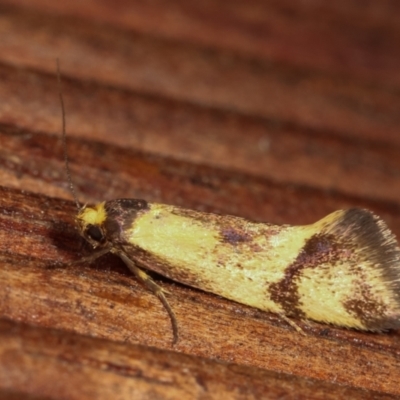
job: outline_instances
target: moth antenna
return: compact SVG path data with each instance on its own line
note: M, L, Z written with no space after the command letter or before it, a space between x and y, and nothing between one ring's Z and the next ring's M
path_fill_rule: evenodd
M81 206L78 200L75 190L74 184L73 184L70 170L69 165L69 160L67 151L66 128L65 108L62 94L61 85L61 76L60 72L59 59L56 59L57 65L57 77L59 97L61 106L62 114L62 139L64 159L65 165L65 169L69 186L71 192L78 210L80 210Z

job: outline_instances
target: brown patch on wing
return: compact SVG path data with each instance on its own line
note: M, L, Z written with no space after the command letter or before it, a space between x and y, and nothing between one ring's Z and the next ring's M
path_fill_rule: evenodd
M117 199L105 203L105 208L107 217L103 225L106 233L107 241L114 243L120 243L123 241L124 233L127 229L131 228L134 221L137 217L139 213L149 210L149 205L145 200L127 199Z
M242 218L228 215L221 215L210 213L199 212L178 207L174 207L172 211L175 215L183 216L189 218L202 224L210 226L219 231L221 243L224 244L228 244L237 249L240 247L242 251L248 251L250 257L252 252L254 253L267 250L266 245L262 246L256 243L254 239L258 237L270 237L279 234L283 227L278 227L274 225L266 223L249 222L249 221Z
M357 317L368 329L373 330L377 325L382 326L382 318L377 316L384 316L387 311L387 307L385 305L372 300L369 297L369 292L368 287L362 290L361 295L350 299L343 303L346 310L351 314ZM385 328L379 328L380 331Z
M400 328L400 320L390 316L390 308L385 304L374 296L368 283L364 279L360 279L355 285L357 289L348 300L343 302L343 305L348 313L353 315L361 321L366 328L371 331L380 331L389 329ZM360 275L362 278L362 273Z
M339 245L335 236L330 234L317 234L309 238L301 250L295 261L286 268L284 276L280 281L269 285L268 289L269 295L274 302L281 305L285 314L290 316L305 317L304 313L300 308L300 297L298 291L298 286L296 280L300 277L303 270L307 268L316 268L321 266L321 264L328 263L332 264L338 262L343 256L343 252Z
M220 231L221 239L222 242L232 244L230 245L235 245L239 243L241 243L248 242L252 240L252 237L241 230L237 229L233 227L222 227Z

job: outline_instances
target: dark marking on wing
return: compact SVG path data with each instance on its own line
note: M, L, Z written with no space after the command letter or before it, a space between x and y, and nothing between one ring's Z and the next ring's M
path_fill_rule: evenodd
M234 228L235 227L224 227L220 230L221 240L222 242L232 244L230 245L235 245L241 243L252 241L252 236L248 235L242 231Z
M385 281L389 282L400 309L400 254L396 238L384 221L370 211L362 209L350 209L345 211L344 215L336 225L332 227L332 231L338 235L345 235L355 243L357 247L364 250L360 256L363 260L367 260L372 264L376 265Z
M149 205L145 200L127 199L119 199L106 202L105 207L107 217L103 225L106 233L107 239L117 244L123 240L124 233L127 229L131 228L134 221L140 213L145 212L149 209Z
M320 266L325 263L336 263L341 257L341 252L335 236L330 234L316 234L307 240L295 261L286 268L283 279L278 282L269 285L268 290L271 299L282 307L286 315L302 318L306 316L300 308L300 298L298 291L297 279L301 276L302 271L307 268L315 268Z
M349 294L343 305L346 311L363 323L367 330L378 331L400 327L400 254L396 239L382 220L368 210L358 209L351 209L346 211L337 219L324 225L322 232L313 236L307 241L294 262L286 268L284 277L280 281L270 285L268 289L268 293L272 300L281 305L286 315L295 316L302 318L307 317L301 310L301 301L298 291L298 280L306 268L321 268L324 263L327 268L333 265L344 264L344 269L355 278L349 289ZM376 273L376 281L369 283L369 277L365 274L366 268L373 268ZM371 284L380 284L382 288L381 294L372 291ZM387 303L388 297L391 302Z
M388 307L373 294L366 280L358 279L357 292L342 304L347 311L362 321L368 330L378 331L400 327L400 256L396 239L383 220L368 210L358 209L348 209L336 225L331 227L331 231L346 237L353 244L353 248L358 249L358 255L359 265L366 263L376 270L377 276L381 275L382 283L387 293L391 293L394 302ZM356 275L362 278L364 272L359 269Z

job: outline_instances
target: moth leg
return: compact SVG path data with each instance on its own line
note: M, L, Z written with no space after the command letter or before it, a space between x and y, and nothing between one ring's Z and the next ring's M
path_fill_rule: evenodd
M110 252L110 247L105 247L105 248L93 253L88 256L80 258L80 259L70 263L67 264L71 265L78 265L84 263L91 263L102 256ZM49 269L60 268L64 268L66 263L62 262L58 262L54 265L55 264L49 265L46 267Z
M302 334L302 335L306 335L304 331L296 322L289 318L285 315L283 314L279 314L280 317L287 323L292 327L298 332Z
M91 263L97 259L110 252L111 251L111 247L104 247L104 248L93 253L88 256L82 258L72 263L72 265L75 265L87 262L90 263Z
M153 279L142 270L122 251L114 250L113 252L119 256L124 262L130 270L143 285L150 291L157 296L167 311L169 315L171 321L173 333L173 345L177 343L178 339L178 326L177 322L176 317L164 294L164 290L158 285L153 281Z

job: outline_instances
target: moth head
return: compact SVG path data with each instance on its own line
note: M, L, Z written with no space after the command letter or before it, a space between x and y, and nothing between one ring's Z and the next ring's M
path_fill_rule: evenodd
M105 203L103 202L91 207L84 206L80 210L77 216L77 222L81 235L95 248L104 245L106 242L106 233L104 227L104 223L107 216L105 208Z

